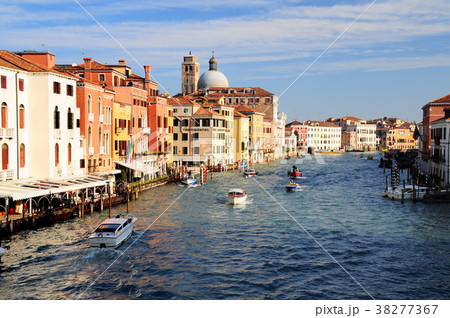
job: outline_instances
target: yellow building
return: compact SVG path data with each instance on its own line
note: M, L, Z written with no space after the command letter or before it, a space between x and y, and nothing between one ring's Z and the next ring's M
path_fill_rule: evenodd
M173 108L171 105L167 105L167 110L168 130L168 134L166 134L166 139L167 145L166 149L167 149L166 153L167 159L167 168L172 170L173 166L173 125L174 119L173 112Z
M257 163L258 162L263 162L264 158L264 135L263 131L264 125L264 113L255 110L243 105L241 105L234 108L239 112L249 117L249 141L250 161Z
M128 143L129 143L131 136L131 106L118 102L113 102L113 139L113 161L120 161L124 162L126 159Z
M234 113L233 137L234 141L234 157L236 161L243 162L249 162L249 117L235 110Z

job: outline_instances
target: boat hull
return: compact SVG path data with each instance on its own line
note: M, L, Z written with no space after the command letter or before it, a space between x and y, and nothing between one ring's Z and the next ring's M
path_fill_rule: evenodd
M247 199L247 195L239 197L232 196L228 196L228 203L231 204L235 205L238 204L244 204Z
M402 187L394 189L390 188L382 191L382 196L394 200L401 200L402 198ZM424 197L426 193L428 188L426 187L417 187L415 188L416 192L416 199L421 201ZM413 192L412 186L406 186L405 189L404 196L404 200L413 200L414 195Z
M95 233L90 236L89 239L90 247L105 248L111 248L109 247L117 248L122 244L131 236L133 231L134 225L137 219L134 219L131 223L122 230L117 236L112 233L103 233L99 234Z
M185 185L189 185L187 186L194 185L196 184L196 179L187 179L180 181Z
M300 185L294 184L296 185L292 185L288 184L287 186L286 184L286 191L289 192L295 192L301 190L301 189Z
M302 173L300 172L289 172L288 174L291 179L300 179L302 177Z

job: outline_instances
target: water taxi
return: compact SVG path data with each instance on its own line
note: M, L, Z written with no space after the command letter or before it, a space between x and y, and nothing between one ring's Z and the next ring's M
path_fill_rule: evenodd
M301 190L301 188L299 184L295 183L291 180L290 183L286 184L285 186L287 191L289 192L293 192Z
M245 177L251 176L255 176L259 173L254 169L245 169L243 174L244 174Z
M240 204L245 202L247 198L247 194L245 190L241 189L230 189L227 196L228 198L228 202L231 204Z
M302 176L302 172L294 165L290 170L288 173L288 176L293 179L300 179Z
M134 225L138 219L129 214L125 215L121 214L116 214L113 218L107 219L98 226L89 238L90 246L93 247L101 247L99 248L113 247L115 248L119 246L127 239L131 236L133 229Z
M401 200L402 196L402 191L403 187L399 187L394 189L390 187L386 190L382 190L382 196L394 200ZM422 200L427 192L428 187L422 186L417 186L415 187L416 195L416 199L418 200ZM412 200L414 195L413 192L414 192L413 187L412 185L406 185L404 189L404 200Z
M193 185L195 185L197 182L197 178L195 176L189 175L185 175L181 181L184 184L188 186Z

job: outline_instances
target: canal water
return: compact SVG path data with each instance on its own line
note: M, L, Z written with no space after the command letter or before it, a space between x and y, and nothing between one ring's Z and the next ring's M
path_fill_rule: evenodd
M449 205L390 201L380 196L385 184L384 170L377 168L379 154L371 162L358 154L322 155L326 164L318 164L316 160L307 160L297 164L303 172L302 192L286 193L284 187L288 181L287 172L295 160L254 166L261 174L255 178L243 178L240 171L216 173L207 184L188 189L175 183L144 192L139 199L130 203L130 210L138 219L133 236L119 249L94 249L88 247L88 237L94 228L107 217L107 212L88 215L83 219L74 219L36 230L22 232L3 242L9 249L0 266L0 299L332 299L447 299L450 295L450 264ZM238 207L227 205L226 196L228 188L244 188L250 194L248 204ZM114 208L114 213L127 211L124 205Z

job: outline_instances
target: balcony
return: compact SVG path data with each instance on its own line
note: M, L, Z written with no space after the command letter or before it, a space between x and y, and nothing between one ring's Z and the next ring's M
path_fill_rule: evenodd
M62 168L60 167L55 167L54 172L55 176L61 176L62 174Z
M89 113L88 116L88 120L89 122L93 122L94 120L94 113Z
M54 137L57 139L61 139L61 129L54 129Z
M157 131L158 135L161 135L162 133L162 128L158 128Z
M68 132L68 137L69 139L73 139L74 135L74 133L73 129L69 129Z
M8 180L12 180L14 177L14 170L0 170L0 180L4 181Z
M167 135L169 133L169 129L167 128L165 128L165 134Z
M99 122L102 123L104 122L104 115L102 114L103 115L99 115Z
M150 133L150 128L149 127L145 127L143 128L142 129L142 134L149 135Z
M100 154L103 155L105 154L105 148L104 147L100 147Z
M14 134L14 129L12 128L0 128L0 139L3 138L9 138L9 139L13 138Z
M90 156L94 155L94 147L89 147L88 150L88 155Z
M73 165L69 165L68 168L68 175L74 175L75 173L75 169Z

